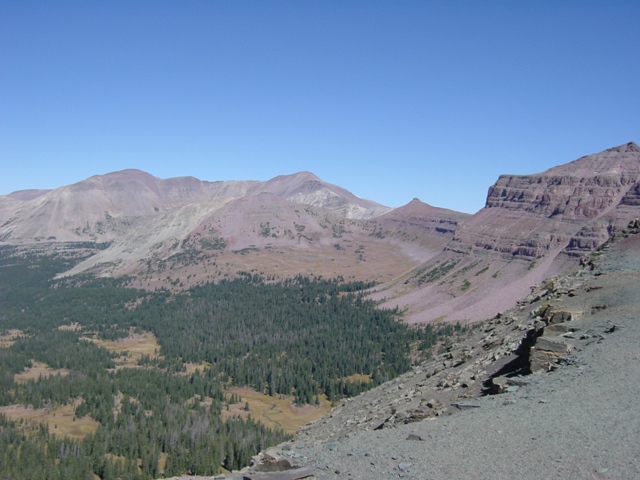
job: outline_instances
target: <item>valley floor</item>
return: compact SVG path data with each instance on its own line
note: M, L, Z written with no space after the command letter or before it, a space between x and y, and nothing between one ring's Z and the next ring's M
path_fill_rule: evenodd
M292 479L311 474L318 479L385 479L389 478L432 479L640 479L640 235L635 235L613 246L596 258L594 270L585 269L575 277L575 290L554 300L556 307L582 313L566 323L568 339L575 339L574 350L549 372L526 375L520 385L506 393L467 399L464 403L473 407L455 413L381 429L357 428L357 418L351 420L352 428L344 415L329 416L307 429L291 443L277 450L277 454L304 468L297 477L293 471L276 474L228 474L226 478L265 478ZM375 404L375 396L385 389L384 385L353 400L362 413L363 405Z

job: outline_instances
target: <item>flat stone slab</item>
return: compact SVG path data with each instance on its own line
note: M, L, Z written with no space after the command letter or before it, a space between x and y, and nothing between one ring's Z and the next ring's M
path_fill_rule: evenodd
M452 405L456 407L461 410L480 408L480 404L468 403L453 403Z
M426 441L430 438L427 432L423 432L417 431L415 432L409 433L407 440L420 441Z
M309 468L300 468L278 472L243 473L242 479L245 480L297 480L312 477L314 474L313 470Z

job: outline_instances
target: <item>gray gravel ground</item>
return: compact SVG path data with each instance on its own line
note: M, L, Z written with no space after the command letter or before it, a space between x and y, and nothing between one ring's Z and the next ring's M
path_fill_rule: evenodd
M552 372L527 377L530 383L511 393L483 397L473 401L480 406L454 415L405 425L390 429L355 432L335 443L315 445L294 445L295 459L304 465L315 467L319 479L353 478L360 479L410 478L419 479L640 479L640 284L640 243L635 239L629 239L602 256L598 267L586 279L587 284L595 288L562 300L567 307L586 312L575 324L578 334L588 333L595 341L571 355L570 361ZM419 433L425 440L408 440L411 433Z

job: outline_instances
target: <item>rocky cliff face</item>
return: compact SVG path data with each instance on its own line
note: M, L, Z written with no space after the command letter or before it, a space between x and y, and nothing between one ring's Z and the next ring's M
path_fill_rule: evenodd
M540 257L556 247L563 247L565 254L576 256L593 249L607 240L611 233L625 225L640 213L637 208L640 189L640 147L633 142L550 169L538 175L523 177L502 177L489 191L486 209L497 208L518 211L547 236L545 240L536 244L529 239L511 247L513 253ZM522 198L529 200L523 203Z
M606 240L610 230L625 224L638 213L628 208L637 205L640 179L640 147L634 143L628 143L534 175L502 175L489 190L485 208L463 225L456 233L456 242L461 245L471 245L475 248L496 251L506 254L535 258L566 247L569 254L577 254L581 251L586 252Z
M606 242L610 237L640 215L640 147L633 142L532 175L502 175L489 190L485 207L476 214L460 222L453 230L452 238L441 251L379 296L388 299L386 305L406 308L408 321L418 323L439 320L464 322L482 320L508 307L513 300L527 295L529 287L576 264L579 258Z

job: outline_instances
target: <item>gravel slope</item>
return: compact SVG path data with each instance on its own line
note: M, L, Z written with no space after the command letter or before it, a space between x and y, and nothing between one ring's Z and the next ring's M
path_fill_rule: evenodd
M440 479L537 479L552 478L575 479L640 479L640 268L640 238L636 235L612 247L597 258L594 270L580 272L581 287L569 296L563 296L553 303L571 310L584 312L581 317L568 323L575 337L588 337L586 341L552 372L525 376L528 383L509 393L482 397L472 401L477 408L466 409L457 414L401 425L396 428L351 432L332 442L314 442L313 431L292 445L292 451L283 453L290 456L301 465L314 468L318 479L351 478L355 479L390 478ZM409 440L410 434L417 434L422 440Z

